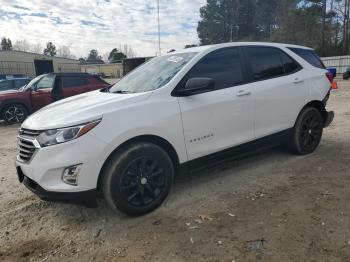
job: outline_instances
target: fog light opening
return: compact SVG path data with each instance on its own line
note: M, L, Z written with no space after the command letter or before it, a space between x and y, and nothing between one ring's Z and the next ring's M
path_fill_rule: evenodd
M63 182L70 185L77 186L78 184L78 176L80 172L82 164L78 164L78 165L71 166L64 169L62 177Z

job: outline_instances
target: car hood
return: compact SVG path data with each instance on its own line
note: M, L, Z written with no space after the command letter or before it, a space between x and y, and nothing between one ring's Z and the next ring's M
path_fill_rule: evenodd
M146 99L151 96L152 92L129 94L123 94L107 93L99 91L95 91L86 93L58 101L43 108L32 115L21 125L24 128L35 130L45 130L71 126L77 125L101 118L105 114L114 111L132 104Z

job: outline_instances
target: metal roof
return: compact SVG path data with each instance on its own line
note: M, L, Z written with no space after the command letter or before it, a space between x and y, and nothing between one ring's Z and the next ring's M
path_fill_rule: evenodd
M50 56L43 54L31 52L24 51L14 50L0 50L0 54L2 52L9 52L20 53L24 53L34 55L38 55L43 56L49 58L56 58L70 60L74 61L78 61L80 60L68 58L56 56Z

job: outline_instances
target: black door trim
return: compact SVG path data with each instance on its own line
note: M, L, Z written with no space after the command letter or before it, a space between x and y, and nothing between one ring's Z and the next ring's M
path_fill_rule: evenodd
M285 130L253 141L218 152L189 161L180 165L181 171L193 171L195 172L221 163L222 162L230 161L250 155L255 152L269 148L271 148L282 144L287 143L293 132L293 127Z

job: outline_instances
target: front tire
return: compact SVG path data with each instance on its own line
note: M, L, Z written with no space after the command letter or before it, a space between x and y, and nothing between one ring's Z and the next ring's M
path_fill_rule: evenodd
M11 124L21 123L26 119L28 115L28 111L27 110L24 106L17 104L9 104L11 105L6 105L2 111L2 118L6 123Z
M174 172L173 164L168 154L160 147L154 144L146 142L137 142L131 144L110 158L102 174L102 193L108 205L114 210L120 210L128 215L135 216L144 214L152 211L162 204L169 193L173 182Z
M319 144L321 140L323 131L324 121L322 116L320 112L315 108L311 107L307 107L303 109L298 118L294 127L293 132L291 139L290 145L293 152L299 155L304 155L309 154L315 151Z

